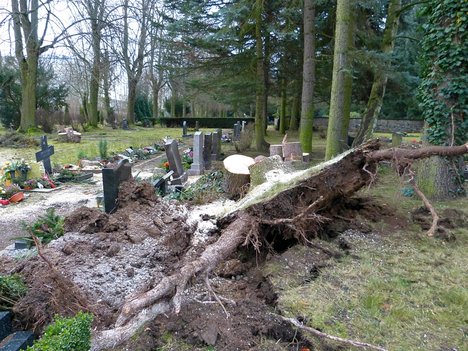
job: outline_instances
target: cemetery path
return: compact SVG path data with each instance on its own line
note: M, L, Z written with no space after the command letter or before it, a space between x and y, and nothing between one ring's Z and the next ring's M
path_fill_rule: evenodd
M21 225L22 222L30 223L42 215L44 215L47 208L54 208L57 214L65 215L77 208L81 206L95 207L97 205L96 200L96 195L102 191L101 175L94 175L95 180L95 184L70 184L62 186L60 189L46 193L32 192L27 193L27 198L23 201L17 204L12 204L0 207L0 250L4 249L12 244L12 238L23 236L26 234Z

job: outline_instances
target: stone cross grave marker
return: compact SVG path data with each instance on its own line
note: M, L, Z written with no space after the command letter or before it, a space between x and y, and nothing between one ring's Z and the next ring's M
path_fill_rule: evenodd
M173 178L171 184L176 185L182 185L182 183L186 181L188 176L184 169L180 154L178 148L178 144L176 140L168 140L165 145L165 149L167 158L169 163L170 170L174 171Z
M50 156L54 154L54 146L50 145L48 145L47 140L47 136L45 135L41 137L40 145L41 147L41 151L35 153L37 162L42 161L44 166L45 172L49 175L53 174L52 173L52 169L50 160Z
M203 132L196 131L194 135L193 144L193 162L189 171L189 175L199 175L203 174L204 170L204 159L203 155L204 147L204 136Z
M211 133L206 133L204 136L204 142L203 155L204 165L205 169L210 169L211 167L211 163L212 143L213 139Z
M118 162L117 167L113 168L103 168L102 171L103 182L104 204L104 208L106 213L112 213L116 209L117 205L118 192L119 188L121 182L128 180L132 178L131 170L131 166L128 159L124 159Z

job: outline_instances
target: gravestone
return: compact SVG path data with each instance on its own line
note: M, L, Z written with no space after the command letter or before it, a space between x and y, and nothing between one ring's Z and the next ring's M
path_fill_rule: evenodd
M239 141L240 139L241 131L241 127L240 123L236 123L234 124L233 141Z
M187 137L187 121L183 121L182 127L183 131L182 137Z
M172 181L171 182L172 185L181 185L186 181L188 176L185 172L179 151L178 144L176 140L168 140L165 145L165 149L167 158L169 163L169 168L174 172Z
M206 169L211 169L211 159L212 141L213 141L211 133L206 133L204 136L203 158L205 170Z
M122 122L122 129L127 130L129 129L128 121L127 119L123 119Z
M104 208L106 213L111 213L115 210L117 206L118 192L121 182L128 180L132 178L131 170L131 166L128 159L124 159L118 162L117 167L113 168L102 168L103 185L104 203Z
M198 119L195 123L195 131L199 131L200 126L199 128L199 123Z
M158 192L161 196L165 196L167 192L167 182L168 182L170 178L174 173L173 171L169 171L163 176L154 182L153 185L158 191Z
M13 351L26 350L28 347L33 345L34 341L34 336L33 332L29 331L18 331L11 334L4 339L0 344L0 351Z
M44 166L45 172L49 175L53 174L52 173L52 169L50 160L50 156L54 154L54 146L50 145L50 147L47 142L47 135L46 137L45 135L41 137L40 145L41 147L41 151L40 151L35 154L36 156L36 161L38 162L42 161Z
M3 311L5 312L0 312L0 341L2 340L8 335L12 332L11 319L11 313L7 311Z
M217 160L219 160L221 159L222 147L221 149L222 141L222 129L221 130L220 128L216 129L217 135L217 139L215 140L214 138L213 142L217 142L218 145L217 150L218 148Z
M193 161L191 167L188 171L190 175L199 175L203 174L204 170L204 159L203 155L204 145L204 137L203 132L195 132L194 136L193 145Z
M211 153L211 157L212 161L218 160L220 152L219 145L218 141L219 137L218 131L216 131L212 133L212 138Z
M246 121L242 121L241 130L242 131L246 130L245 129L246 124L247 122Z
M402 143L402 134L400 133L392 133L392 145L393 147L397 147L401 145Z

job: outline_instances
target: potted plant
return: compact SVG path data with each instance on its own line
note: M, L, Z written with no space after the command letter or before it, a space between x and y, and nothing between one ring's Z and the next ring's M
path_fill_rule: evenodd
M8 199L11 203L19 202L23 200L24 198L24 194L19 186L15 184L13 184L6 187L5 186L4 193L4 197Z

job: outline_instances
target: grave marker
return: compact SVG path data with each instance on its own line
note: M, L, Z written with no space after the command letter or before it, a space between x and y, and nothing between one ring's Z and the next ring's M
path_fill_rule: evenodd
M194 136L193 145L193 162L189 171L189 175L199 175L203 174L204 170L204 158L203 154L204 148L204 137L203 132L195 132Z
M169 164L170 170L174 171L173 178L171 183L174 185L182 185L182 183L186 181L188 176L185 172L178 148L178 144L176 140L170 140L166 142L165 147L166 154Z
M50 160L50 156L54 154L54 146L50 145L50 147L47 142L47 135L46 137L45 135L41 137L41 141L40 143L41 147L41 151L40 151L35 154L36 156L36 161L38 162L42 161L44 166L45 172L49 175L53 174L52 173L52 169Z
M104 208L106 213L111 213L115 210L117 206L118 192L121 182L128 180L132 178L131 170L131 166L128 159L124 159L118 162L117 168L103 168L102 171L103 182L104 204Z
M236 123L234 124L233 141L239 141L240 139L241 131L241 127L240 123Z
M211 157L212 161L217 160L220 154L219 145L218 141L219 137L218 131L216 131L212 133L212 138L211 153Z
M206 133L204 136L203 158L205 170L206 169L210 169L211 167L211 157L212 143L213 139L211 133Z
M187 133L187 121L184 120L182 126L183 131L182 136L182 137L186 137L188 136Z

